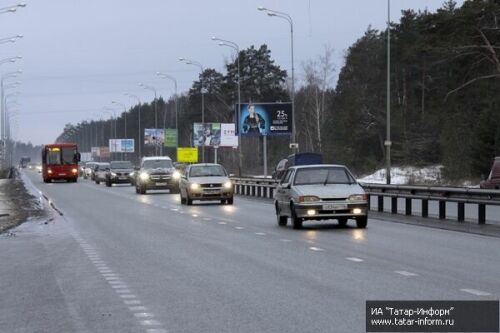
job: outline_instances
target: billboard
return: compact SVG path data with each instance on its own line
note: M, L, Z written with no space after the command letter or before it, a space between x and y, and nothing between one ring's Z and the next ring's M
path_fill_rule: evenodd
M244 136L256 136L289 135L292 131L292 103L249 103L245 104L241 103L241 114L237 114L238 131ZM240 110L237 103L236 107L237 111Z
M164 136L165 140L164 145L166 147L177 147L177 129L173 129L167 128L169 129L165 129Z
M193 146L229 147L238 147L238 138L235 134L235 125L231 123L193 123Z
M109 139L109 150L112 154L113 152L120 153L133 153L134 151L134 139Z
M102 158L103 157L108 158L106 157L110 157L110 151L109 147L91 147L91 152L92 158L98 157Z
M196 147L181 147L177 148L177 162L193 163L197 163L198 161L198 148Z
M149 147L162 146L164 143L165 130L163 129L150 129L146 128L145 130L144 128L144 146Z

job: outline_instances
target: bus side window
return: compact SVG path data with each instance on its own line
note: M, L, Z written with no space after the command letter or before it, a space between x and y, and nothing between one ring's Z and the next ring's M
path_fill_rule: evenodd
M46 164L46 157L47 153L46 149L43 149L42 152L42 164Z

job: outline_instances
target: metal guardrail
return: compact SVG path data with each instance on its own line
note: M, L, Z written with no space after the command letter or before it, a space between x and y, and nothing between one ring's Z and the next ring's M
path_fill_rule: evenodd
M401 198L405 200L404 209L404 214L410 216L413 214L413 200L421 200L421 217L429 217L429 202L434 201L438 203L438 219L446 219L446 207L447 203L457 203L457 221L461 222L465 221L465 204L472 204L477 205L477 220L479 224L485 224L486 220L486 206L491 205L496 206L500 206L500 190L490 190L448 187L417 186L401 185L390 185L359 183L371 197L377 197L375 211L384 212L384 198L391 198L390 212L394 214L399 214L398 207L398 199ZM274 194L278 180L262 178L232 178L235 188L235 194L266 198L274 198Z

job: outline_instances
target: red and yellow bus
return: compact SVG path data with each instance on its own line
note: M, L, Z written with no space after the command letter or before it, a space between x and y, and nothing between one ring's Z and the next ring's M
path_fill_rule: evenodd
M80 160L80 154L76 143L56 143L54 144L49 144L42 146L42 173L43 181L47 183L51 182L53 180L66 180L69 182L77 182L78 176L78 163Z

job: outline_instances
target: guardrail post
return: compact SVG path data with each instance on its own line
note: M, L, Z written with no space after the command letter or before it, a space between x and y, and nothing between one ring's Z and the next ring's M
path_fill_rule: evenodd
M439 219L445 219L446 217L446 201L442 200L440 200L439 203Z
M391 200L391 213L393 214L397 214L398 212L398 198L396 197L392 197Z
M412 199L410 198L405 198L405 215L411 215L412 213Z
M486 216L486 205L484 204L478 204L478 224L485 224Z
M428 217L428 200L426 199L422 199L421 205L422 207L422 209L421 213L422 217Z
M457 219L459 222L463 222L465 219L465 204L462 202L458 202L457 207Z
M378 210L379 212L383 212L384 210L384 197L381 195L379 195L378 198Z

